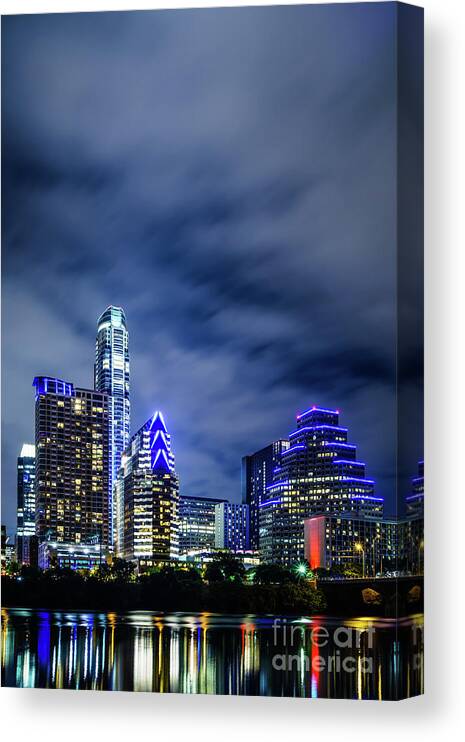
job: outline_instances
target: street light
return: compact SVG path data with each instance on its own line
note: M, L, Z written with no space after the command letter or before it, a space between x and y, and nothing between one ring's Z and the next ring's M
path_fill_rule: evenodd
M296 566L296 571L299 576L304 577L308 574L308 567L305 563L301 563Z
M364 579L365 575L365 551L362 544L359 542L355 544L355 550L362 553L362 576Z

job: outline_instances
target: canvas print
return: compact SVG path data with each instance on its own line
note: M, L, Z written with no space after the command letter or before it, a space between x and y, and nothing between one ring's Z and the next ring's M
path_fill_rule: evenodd
M23 688L396 700L423 693L423 195L423 12L418 6L376 3L32 15L2 17L2 685Z

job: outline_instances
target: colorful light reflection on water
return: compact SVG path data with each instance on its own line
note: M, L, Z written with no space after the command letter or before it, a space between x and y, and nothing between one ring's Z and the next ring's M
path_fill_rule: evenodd
M216 614L161 614L150 612L108 613L3 609L2 614L2 685L13 687L24 687L192 693L369 699L392 699L420 694L423 690L423 619L419 614L397 622L387 619L281 618L277 628L272 616L232 616Z

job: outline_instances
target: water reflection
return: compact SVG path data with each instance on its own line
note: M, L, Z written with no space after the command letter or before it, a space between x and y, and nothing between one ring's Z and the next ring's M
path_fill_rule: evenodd
M5 686L194 693L373 699L392 699L420 694L423 690L423 618L419 615L397 622L387 619L353 619L344 621L325 618L311 619L281 618L277 626L272 617L232 616L213 614L160 614L145 612L111 613L42 611L11 609L2 611L2 681Z

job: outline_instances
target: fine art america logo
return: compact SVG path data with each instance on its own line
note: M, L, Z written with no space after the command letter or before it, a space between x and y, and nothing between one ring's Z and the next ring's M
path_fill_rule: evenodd
M304 671L335 673L361 673L366 675L375 673L375 665L373 650L375 644L376 630L375 626L356 627L341 625L331 628L316 624L310 627L303 627L301 622L288 625L287 619L275 618L273 622L273 644L275 649L280 648L272 656L272 668L277 671ZM413 624L411 631L412 667L416 668L420 666L422 661L422 627ZM311 649L311 656L303 650L302 635L305 630L305 645L309 642Z

